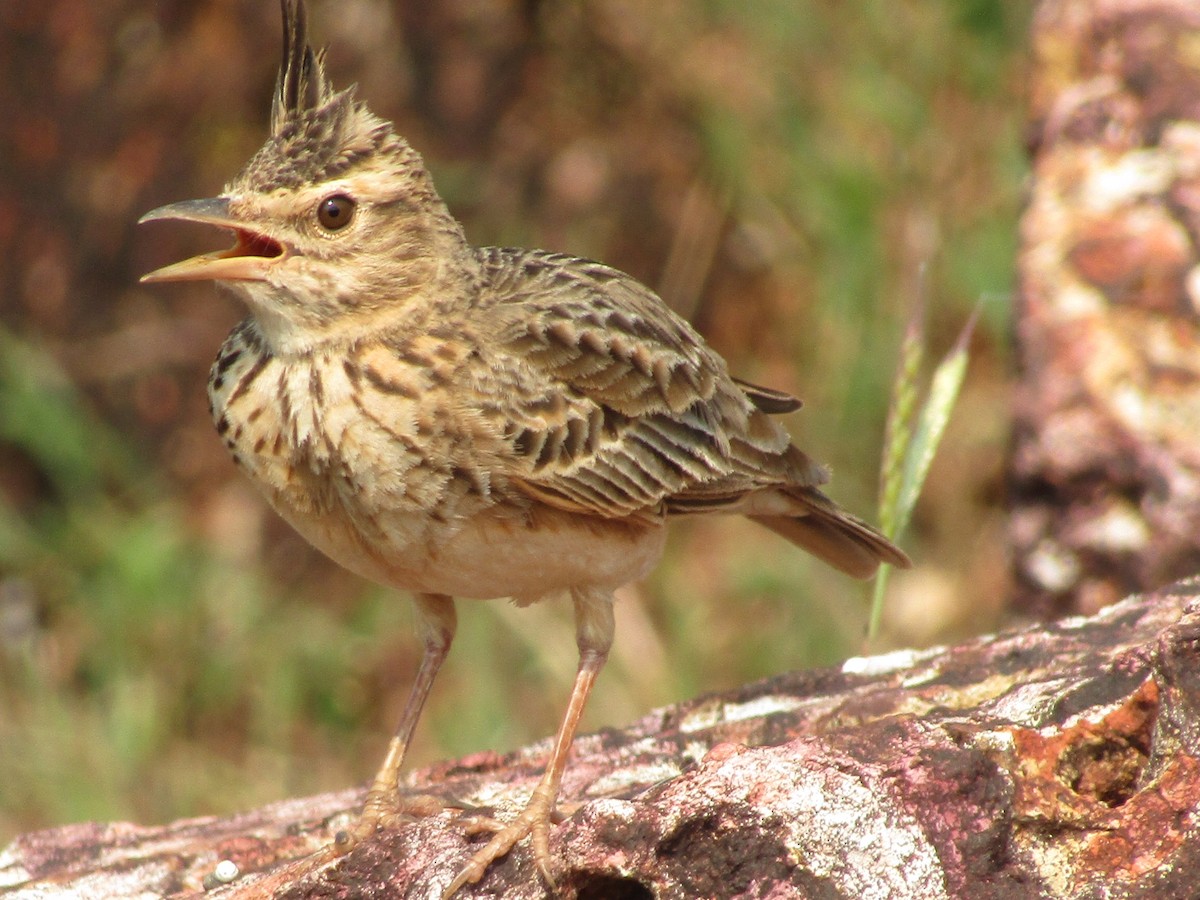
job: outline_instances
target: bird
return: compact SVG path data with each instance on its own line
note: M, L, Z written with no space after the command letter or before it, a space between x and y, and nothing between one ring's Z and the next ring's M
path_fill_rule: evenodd
M647 575L662 554L667 522L685 516L740 513L852 577L870 578L881 564L909 567L907 555L865 521L845 511L821 491L829 472L797 447L776 418L802 405L787 393L739 380L696 330L637 279L599 262L548 251L473 246L437 191L420 154L350 89L335 90L309 40L304 0L282 0L283 56L272 101L269 139L217 196L160 206L139 219L204 223L233 233L232 247L165 266L141 277L147 283L215 280L243 301L250 314L226 339L214 361L207 386L212 419L234 460L284 520L330 559L366 579L412 593L423 651L418 673L356 826L337 835L331 852L339 853L406 815L429 814L429 803L402 795L399 775L423 706L456 632L456 600L510 598L520 606L561 597L572 602L580 661L543 775L524 809L508 822L489 822L490 837L444 889L448 898L528 837L540 877L554 884L549 838L562 776L580 716L612 643L614 589Z

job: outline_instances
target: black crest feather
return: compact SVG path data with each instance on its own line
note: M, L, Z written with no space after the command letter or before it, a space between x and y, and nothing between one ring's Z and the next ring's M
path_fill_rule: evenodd
M276 94L272 112L272 133L277 134L288 121L296 119L306 110L322 105L334 93L325 75L323 52L314 52L308 38L307 13L304 0L280 0L283 19L283 58L277 79Z

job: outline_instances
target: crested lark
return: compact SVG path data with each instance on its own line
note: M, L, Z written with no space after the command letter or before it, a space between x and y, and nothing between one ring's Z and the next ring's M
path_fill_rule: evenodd
M851 576L870 577L881 561L905 567L908 558L869 525L843 511L817 489L827 476L769 416L798 409L797 399L731 378L723 360L646 286L601 263L540 251L472 247L439 196L419 155L347 90L335 93L308 42L303 0L283 0L285 42L267 142L218 198L165 205L142 218L205 222L234 232L234 247L158 269L142 281L216 280L236 291L251 313L222 346L208 381L213 419L235 460L287 521L330 558L368 579L414 592L425 654L403 714L349 845L398 813L429 808L400 797L398 775L418 716L455 632L454 598L513 598L519 605L565 595L574 603L580 657L575 683L543 777L525 809L468 862L445 893L481 878L488 865L528 835L542 876L551 880L548 835L562 773L582 709L612 642L614 588L645 575L661 555L667 519L682 514L737 513L751 518Z

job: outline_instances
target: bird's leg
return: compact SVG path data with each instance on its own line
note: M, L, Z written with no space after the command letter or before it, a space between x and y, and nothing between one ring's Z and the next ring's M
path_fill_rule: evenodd
M422 594L415 597L419 628L424 647L424 651L418 672L384 759L367 794L362 813L358 821L350 830L339 832L335 839L335 848L344 853L380 827L386 827L398 818L429 815L439 811L446 805L437 798L426 795L402 798L399 789L400 772L416 725L435 678L449 650L456 628L456 614L452 597L438 594Z
M552 752L544 773L526 806L518 816L498 831L483 848L476 853L442 894L443 900L448 900L461 886L479 881L491 863L509 852L518 841L530 834L535 861L542 876L548 884L555 885L550 871L549 832L557 797L573 738L594 682L607 658L614 632L613 601L611 592L594 589L576 589L572 591L576 622L576 637L580 655L577 671L565 714L556 735Z

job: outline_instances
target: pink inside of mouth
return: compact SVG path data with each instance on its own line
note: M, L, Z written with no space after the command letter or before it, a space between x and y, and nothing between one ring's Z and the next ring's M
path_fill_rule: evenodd
M236 229L237 243L221 256L227 258L248 256L270 258L281 256L285 250L281 244L265 236L242 229Z

